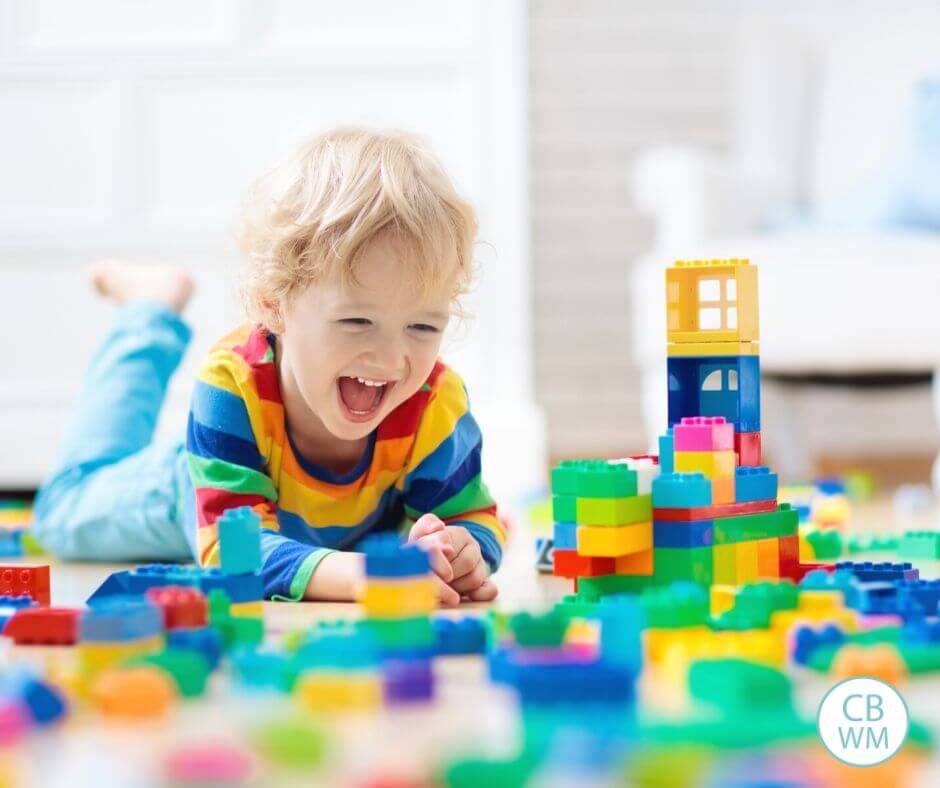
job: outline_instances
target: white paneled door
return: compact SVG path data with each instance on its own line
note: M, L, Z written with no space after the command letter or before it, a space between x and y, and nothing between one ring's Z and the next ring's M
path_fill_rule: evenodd
M0 285L3 364L0 385L0 489L36 485L47 470L78 391L86 361L111 319L111 308L92 295L85 283L84 265L103 254L185 263L195 271L200 289L187 314L196 332L193 346L171 390L159 435L168 440L181 436L193 370L208 345L241 317L235 297L241 264L232 239L242 198L250 181L310 134L341 123L408 129L427 137L462 190L476 202L481 216L480 281L467 307L472 318L448 343L445 357L464 374L485 435L487 472L497 492L513 497L541 481L544 463L542 419L533 401L529 301L526 15L522 0L442 0L311 2L304 0L133 0L0 0Z

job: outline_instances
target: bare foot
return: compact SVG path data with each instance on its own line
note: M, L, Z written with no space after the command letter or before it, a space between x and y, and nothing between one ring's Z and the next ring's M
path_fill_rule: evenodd
M154 266L129 263L112 259L106 259L94 263L89 271L92 284L100 294L120 304L135 300L146 300L158 302L178 313L182 311L192 294L194 286L193 278L184 269L172 266Z

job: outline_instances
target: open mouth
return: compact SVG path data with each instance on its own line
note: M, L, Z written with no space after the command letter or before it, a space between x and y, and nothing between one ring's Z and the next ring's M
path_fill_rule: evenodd
M374 418L391 388L395 385L395 381L388 381L374 380L356 377L340 376L337 381L339 399L347 419L356 422L365 422Z

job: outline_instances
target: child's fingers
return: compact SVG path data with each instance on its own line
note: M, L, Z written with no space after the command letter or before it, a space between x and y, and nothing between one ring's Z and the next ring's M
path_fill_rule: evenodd
M452 588L445 582L435 575L434 580L437 587L437 595L440 602L443 606L450 607L458 606L460 602L460 594Z
M487 568L484 562L480 559L474 568L468 573L450 582L450 586L455 590L463 594L467 594L479 588L487 580Z
M466 593L471 601L480 602L488 602L494 600L498 594L498 588L492 580L486 579L478 588L473 591Z
M420 547L427 553L432 571L442 580L446 583L450 583L453 579L453 569L451 564L444 552L440 546L432 543Z
M434 514L428 513L420 517L414 524L409 532L408 541L415 541L423 537L442 530L447 526Z
M459 579L472 572L478 564L482 563L482 556L478 544L474 541L463 546L456 555L450 558L453 569L453 576L455 580Z

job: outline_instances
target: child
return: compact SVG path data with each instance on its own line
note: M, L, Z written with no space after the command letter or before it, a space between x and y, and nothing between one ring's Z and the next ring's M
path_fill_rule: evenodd
M470 279L477 217L458 195L437 161L412 138L343 128L311 140L291 161L260 181L241 235L250 266L244 297L251 320L214 345L195 382L185 446L150 443L169 379L182 357L190 335L180 316L193 288L185 272L106 262L93 269L96 289L121 305L114 328L92 362L75 421L52 476L39 493L35 507L36 535L49 549L65 558L121 561L196 558L204 566L218 563L217 518L228 508L250 505L262 518L263 581L268 598L344 600L354 599L363 574L362 555L351 551L367 534L398 529L429 552L442 603L493 600L497 590L488 576L499 564L505 535L480 472L481 437L460 377L437 358L445 327Z

